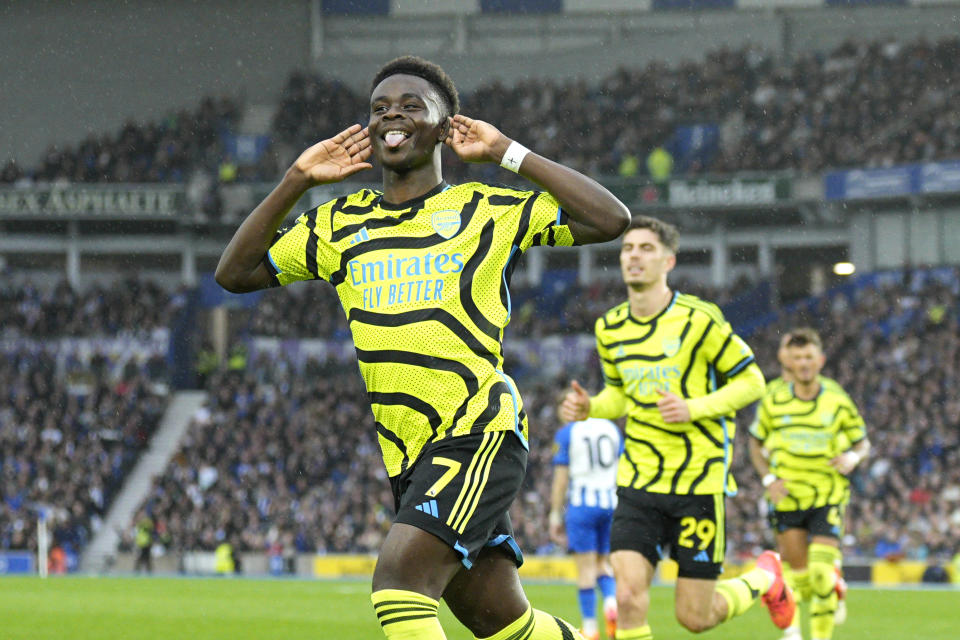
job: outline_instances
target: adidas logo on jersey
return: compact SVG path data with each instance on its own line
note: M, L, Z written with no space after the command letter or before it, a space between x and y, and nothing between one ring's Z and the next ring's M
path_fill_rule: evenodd
M434 517L438 517L438 506L436 500L429 500L415 507L419 511L423 512Z
M710 562L710 558L706 552L706 551L702 550L692 559L697 562Z
M364 226L360 231L356 233L350 241L348 245L354 245L359 243L370 239L367 229Z

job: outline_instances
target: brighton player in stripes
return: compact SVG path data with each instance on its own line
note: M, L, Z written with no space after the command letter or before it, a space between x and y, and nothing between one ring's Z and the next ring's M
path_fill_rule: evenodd
M585 420L567 423L558 431L554 439L553 476L549 522L550 534L554 541L565 546L573 554L577 569L578 599L582 617L581 632L587 640L597 640L599 636L596 589L601 590L607 637L614 638L617 615L615 585L609 560L611 524L616 503L616 472L618 459L623 450L622 436L616 425L610 420L589 418Z

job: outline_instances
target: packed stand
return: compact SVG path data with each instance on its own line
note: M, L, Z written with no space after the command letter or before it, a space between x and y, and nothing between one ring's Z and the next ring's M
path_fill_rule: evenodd
M229 539L242 551L275 549L279 546L295 552L371 552L377 549L390 522L392 502L364 390L356 366L344 350L321 359L268 352L253 353L247 372L221 371L210 379L211 402L197 417L178 455L157 482L145 508L164 527L175 550L210 550ZM854 287L783 312L774 323L749 338L769 380L778 375L775 352L781 330L806 323L820 329L829 361L823 374L837 379L861 408L874 448L869 458L853 477L853 495L844 544L850 556L922 558L952 554L960 532L960 399L956 394L960 356L960 270L942 270L934 277L918 272L902 279L882 278L877 286ZM530 421L531 444L527 481L511 512L520 545L529 553L555 551L544 527L550 486L552 437L558 425L555 409L561 391L571 376L596 392L601 384L595 353L558 376L517 376ZM749 410L740 414L735 469L741 493L728 501L730 557L749 556L772 543L760 483L747 458L747 426L753 416ZM332 297L325 302L327 315L334 315Z
M583 79L529 79L511 86L495 79L462 96L463 112L494 123L508 135L530 141L540 153L594 176L644 174L649 152L665 147L672 152L673 173L797 170L811 172L833 167L873 167L957 157L960 152L960 69L954 62L960 55L960 37L936 41L847 42L826 53L803 53L791 62L752 47L716 50L701 61L685 61L673 67L657 61L639 69L622 68L592 84ZM159 123L127 123L115 135L91 136L74 147L50 147L36 169L24 170L11 160L0 169L0 182L62 181L81 182L186 182L196 177L201 189L212 186L200 178L215 176L218 182L276 180L283 166L304 148L368 117L366 94L314 73L294 72L283 88L269 139L253 159L232 158L224 141L236 131L242 106L232 98L206 98L194 111L178 111ZM504 180L503 172L491 165L467 165L445 154L445 175L452 180L481 179ZM699 126L696 143L680 142L682 129ZM216 207L206 193L197 199ZM370 180L369 174L359 174L357 180Z
M64 281L46 288L28 281L18 282L13 279L0 286L0 339L35 339L61 337L127 336L135 338L145 338L157 331L165 331L170 325L172 317L184 303L183 291L172 296L156 283L147 280L129 279L105 285L95 284L79 292Z
M209 403L197 413L166 471L155 478L153 488L138 513L148 515L164 534L166 552L212 551L225 541L241 552L282 550L300 553L376 552L392 520L393 499L383 464L367 397L355 363L333 357L296 359L273 352L253 354L247 372L222 369L208 379ZM520 384L530 413L532 445L527 483L512 511L519 538L542 548L538 533L545 516L540 491L544 478L548 483L553 425L548 423L556 387ZM133 549L135 522L131 525L120 548ZM585 372L585 384L597 383L598 375Z
M828 53L804 53L791 63L753 47L715 50L702 61L685 61L672 67L658 61L638 69L622 68L592 84L583 79L527 79L511 86L495 79L462 96L462 112L492 122L509 136L531 141L539 153L594 176L644 174L649 152L660 146L673 151L675 173L793 170L812 172L834 167L872 167L960 156L960 70L954 62L960 54L960 37L935 41L846 42ZM366 100L335 81L299 73L291 75L275 120L276 138L298 150L367 117ZM444 170L448 180L505 180L503 172L493 165L467 165L446 154ZM707 124L709 144L692 152L677 142L678 128Z
M37 518L41 511L47 513L55 568L72 569L81 550L100 525L107 508L159 423L168 396L169 368L166 360L171 316L182 302L182 296L168 294L152 282L133 280L77 291L63 283L50 287L36 285L8 271L6 283L0 290L0 496L0 550L37 550Z
M28 346L5 350L0 365L0 550L37 550L37 514L42 510L48 514L48 528L52 538L51 548L60 547L70 569L79 553L99 527L109 505L156 428L167 402L163 390L151 381L144 366L122 367L117 378L106 374L108 367L98 368L91 360L109 361L110 356L97 351L71 375L63 366L55 352ZM78 363L78 354L69 359Z
M246 372L223 370L209 379L211 395L207 406L194 417L188 432L164 473L157 477L143 510L167 532L172 550L213 550L222 542L229 542L237 551L266 550L278 544L291 546L298 552L372 551L378 548L391 518L392 498L380 456L373 423L356 365L312 358L299 365L275 355L260 354ZM350 375L342 375L346 368L354 368Z
M182 109L159 121L149 122L128 121L115 133L89 136L76 145L50 146L35 169L29 171L19 168L15 162L9 161L0 172L0 179L6 182L145 183L185 182L196 168L204 168L215 173L226 155L222 136L234 130L239 120L240 106L234 99L207 97L193 110Z

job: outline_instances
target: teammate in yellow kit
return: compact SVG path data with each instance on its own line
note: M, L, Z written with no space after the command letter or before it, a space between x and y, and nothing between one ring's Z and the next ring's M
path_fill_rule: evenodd
M304 151L274 190L242 223L222 256L215 277L226 289L240 293L314 278L333 283L346 313L376 422L377 435L394 494L397 516L383 544L374 574L372 600L382 628L388 639L445 637L436 614L442 596L456 617L478 638L560 640L579 636L567 623L530 607L516 573L523 556L513 539L507 510L521 487L527 458L527 418L513 381L503 371L502 332L510 317L509 277L520 254L533 246L582 244L616 239L630 218L624 205L595 181L527 150L487 123L458 114L459 102L453 82L439 66L418 58L401 57L385 65L373 78L368 127L354 125ZM284 217L310 186L340 181L370 167L371 156L383 166L383 191L360 190L305 212L290 229L279 230ZM478 183L447 185L441 175L441 150L445 143L462 161L498 163L544 188L521 190Z
M623 238L620 256L622 275L628 291L628 300L609 311L596 322L597 347L603 369L605 388L592 398L574 381L560 411L563 420L627 417L625 450L618 467L618 500L611 535L612 562L617 583L618 640L647 640L653 637L647 620L649 589L658 560L668 551L679 564L675 611L680 624L693 631L704 631L746 611L762 595L778 627L789 624L795 608L790 590L784 584L778 555L767 551L758 559L758 567L735 579L718 582L725 554L724 498L736 491L730 471L735 411L761 397L765 382L748 345L734 333L716 305L670 289L666 280L676 261L678 234L673 226L652 218L634 218Z
M793 572L793 580L802 599L810 601L811 631L813 640L831 639L840 592L838 567L842 561L838 543L843 531L843 515L849 499L849 482L846 477L868 454L870 446L863 421L854 403L836 382L819 374L825 363L820 336L813 329L801 328L790 331L781 352L781 363L789 372L790 382L768 388L759 408L756 421L751 428L750 457L765 486L772 508L770 519L775 532L778 548ZM796 618L788 628L784 638L800 638L799 622Z

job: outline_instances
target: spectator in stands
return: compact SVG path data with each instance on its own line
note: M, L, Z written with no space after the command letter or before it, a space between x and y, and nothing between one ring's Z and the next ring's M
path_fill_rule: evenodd
M137 521L135 536L135 544L137 551L137 557L134 566L134 571L138 573L144 570L147 574L152 573L152 548L154 543L155 529L155 525L153 521L146 513L142 513Z
M657 146L648 154L646 162L649 176L656 183L661 184L666 182L671 176L673 168L673 157L669 152L661 146Z
M674 158L676 173L790 170L812 172L834 167L876 167L953 158L960 154L960 65L960 37L940 40L846 42L829 52L805 52L789 62L752 47L716 50L698 62L683 62L671 68L657 61L639 69L622 68L590 85L584 80L527 79L513 86L494 79L463 97L464 110L501 124L505 135L538 139L538 149L564 164L594 176L614 175L635 150L657 149L674 135L679 125L706 124L720 129L717 153L696 153L689 158ZM183 110L158 123L127 123L115 135L90 136L76 146L50 146L37 169L25 172L40 182L183 182L199 170L226 183L238 180L272 180L299 149L338 132L338 123L363 120L367 101L339 81L295 71L284 86L273 122L273 144L253 166L218 166L225 154L221 134L237 130L242 105L229 98L205 98L194 111ZM489 167L446 161L445 176L458 180L491 178ZM23 181L26 173L9 160L0 173L0 184ZM669 173L658 162L647 169L655 181Z
M79 293L62 284L49 290L29 284L17 285L11 280L0 289L0 323L4 340L0 362L0 549L36 550L36 509L47 509L49 529L67 567L74 568L80 551L99 527L112 499L158 423L164 406L166 362L150 345L155 332L161 332L172 308L169 295L151 283L130 281L122 287L94 287ZM58 337L96 337L98 341L63 340ZM121 334L129 339L99 346Z
M182 549L214 549L231 524L239 533L238 547L243 551L268 549L271 527L289 533L292 548L302 551L370 551L377 548L390 517L390 499L381 489L382 470L371 436L373 429L358 376L343 376L344 369L354 366L335 357L303 359L253 350L246 371L213 373L208 384L212 394L209 410L198 417L170 468L158 479L148 504L169 523L173 538ZM849 555L902 554L949 560L960 533L960 401L954 391L960 371L960 271L953 269L932 277L916 275L817 300L782 315L773 326L811 324L820 327L831 362L826 373L845 387L861 407L876 447L870 465L853 476L857 498L849 508L846 550ZM527 375L517 376L532 422L527 481L511 513L517 535L526 549L552 550L545 526L550 472L549 428L556 421L549 399L562 382L540 377L540 367L509 359L508 371L525 365ZM513 302L520 305L510 331L541 339L534 326L544 324L545 333L588 331L585 318L614 305L619 297L600 285L544 290L516 288ZM733 468L740 482L740 496L728 502L731 556L750 556L769 536L761 509L762 487L741 457ZM300 305L308 318L311 306L325 304L321 298L287 298L299 294L294 290L267 292L253 316L250 331L271 336L270 314L285 309L297 316ZM777 370L775 354L780 339L773 329L765 329L748 339L769 374ZM555 296L559 310L535 322L522 320L522 299L537 296L537 307L549 308ZM598 366L592 359L578 364L584 371L571 372L597 384ZM338 375L338 391L334 394L328 382L331 375ZM341 323L330 314L317 314L324 322ZM565 306L568 299L580 299L582 307ZM303 321L304 336L316 336Z

